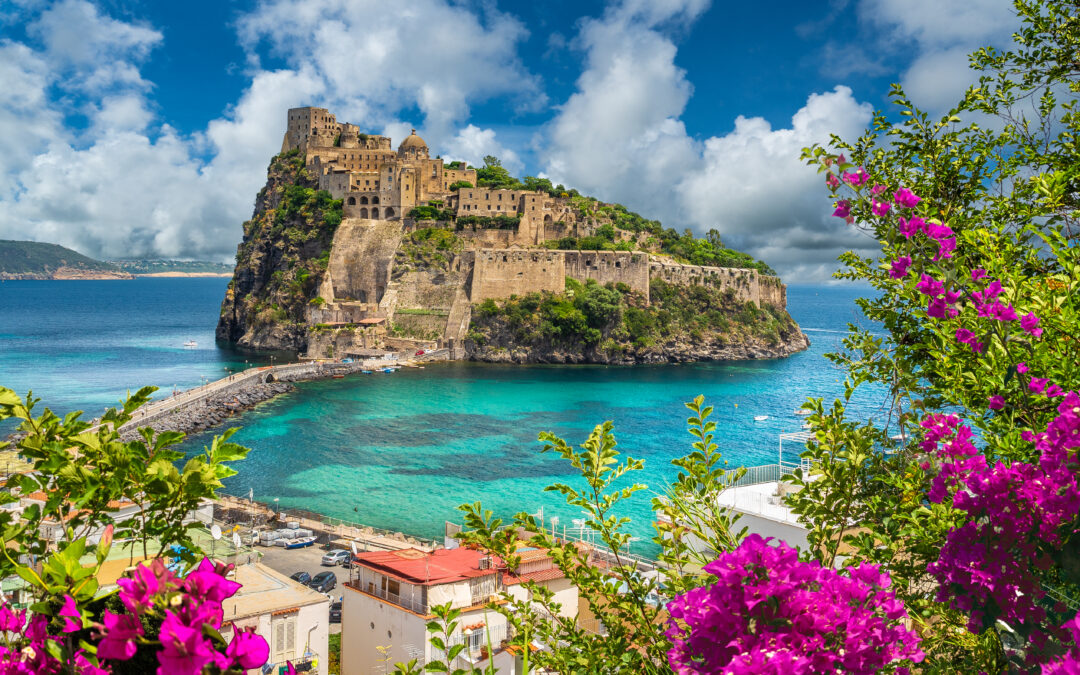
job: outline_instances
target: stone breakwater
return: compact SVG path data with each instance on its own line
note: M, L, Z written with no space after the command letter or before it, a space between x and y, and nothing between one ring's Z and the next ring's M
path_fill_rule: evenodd
M260 383L251 384L239 391L212 394L186 405L182 405L154 418L148 422L125 426L121 431L121 439L126 441L135 439L138 435L138 427L148 426L159 432L164 431L177 431L187 433L192 433L219 426L229 418L254 407L258 404L295 389L294 385L284 382Z

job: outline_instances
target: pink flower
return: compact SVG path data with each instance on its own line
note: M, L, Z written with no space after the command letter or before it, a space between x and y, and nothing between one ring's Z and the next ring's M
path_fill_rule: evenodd
M832 215L837 217L846 218L850 215L850 206L848 200L838 200L836 203L836 209Z
M210 642L203 636L201 628L193 628L186 625L171 611L166 610L166 617L161 625L160 637L163 647L158 653L159 668L157 670L157 675L200 675L204 666L214 660L215 653Z
M993 309L994 318L1000 321L1012 321L1018 318L1014 309L1011 305L1002 305L1001 303L995 302Z
M843 180L847 182L854 187L859 187L869 181L869 177L863 167L858 167L854 172L844 172L842 175Z
M836 176L836 175L830 172L826 179L826 183L828 187L832 189L836 189L840 184L840 180Z
M200 563L197 569L189 574L184 581L184 585L190 594L196 598L219 604L225 599L233 596L242 585L240 583L229 580L224 576L226 569L220 571L205 557Z
M1028 387L1031 392L1036 393L1042 393L1045 389L1048 383L1048 378L1042 378L1032 377L1029 382Z
M976 340L976 334L967 329L957 329L955 336L958 341L965 344L973 344Z
M909 239L926 226L922 218L914 216L909 219L899 218L899 230L905 237Z
M67 593L64 597L64 602L61 609L57 614L65 620L62 632L66 633L70 633L78 631L82 629L82 618L77 605L72 596Z
M119 597L127 609L135 614L141 614L151 606L153 596L168 591L173 582L174 578L160 559L155 559L150 565L142 564L138 565L130 578L126 577L117 580L117 584L120 588Z
M932 259L935 261L951 258L952 254L956 247L956 242L955 238L947 238L939 241L939 250Z
M1045 393L1047 397L1053 398L1056 397L1063 396L1064 392L1060 386L1056 384L1050 384Z
M1020 324L1023 330L1035 337L1041 336L1043 329L1037 327L1040 319L1032 313L1028 313L1020 319Z
M80 649L75 654L73 658L73 663L75 666L75 672L81 675L109 675L109 671L96 666L87 659L84 651Z
M992 410L1002 410L1005 405L1005 398L1001 395L995 395L990 397L988 403L988 407Z
M871 188L871 192L873 195L877 195L886 190L886 186L878 184Z
M921 200L921 198L917 196L908 188L901 188L893 194L895 203L898 207L907 208L914 208Z
M954 233L952 229L945 225L934 223L926 223L923 228L928 237L939 241L948 237L952 237Z
M932 318L946 318L946 315L953 317L957 316L959 311L949 305L943 297L939 297L931 300L928 304L927 311L928 316Z
M874 215L881 216L885 216L890 209L890 203L874 200L873 199L871 211Z
M943 283L924 273L921 276L920 281L916 284L916 288L919 292L932 298L942 295L945 291Z
M847 160L844 154L843 155L842 153L837 156L836 160L838 164L842 164L847 163Z
M103 619L102 638L97 651L98 657L102 659L119 660L127 660L133 657L137 650L136 641L137 637L143 634L142 626L134 616L128 614L118 615L106 609Z
M909 268L912 263L912 260L910 256L902 256L891 262L890 276L895 279L900 279L904 277L908 274Z
M997 298L1001 294L1003 289L999 280L993 280L982 293L986 301L989 302Z
M269 655L269 646L264 638L255 633L253 629L240 629L235 634L226 651L226 656L234 663L238 664L245 670L256 668L267 662Z
M1021 362L1017 364L1016 369L1019 374L1028 373L1029 369L1025 362Z
M986 276L987 274L985 270L981 268L976 268L971 271L971 277L972 281L976 281Z

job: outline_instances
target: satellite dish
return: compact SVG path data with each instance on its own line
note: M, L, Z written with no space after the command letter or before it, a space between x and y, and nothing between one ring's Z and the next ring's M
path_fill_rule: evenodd
M241 539L238 533L234 531L233 536L233 544L236 549L241 549Z
M215 524L210 528L210 533L213 539L217 540L221 539L222 535L222 531L219 525Z

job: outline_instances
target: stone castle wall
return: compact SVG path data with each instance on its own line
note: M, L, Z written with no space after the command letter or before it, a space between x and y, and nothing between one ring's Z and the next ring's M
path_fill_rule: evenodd
M672 263L652 262L650 266L650 278L658 278L672 284L684 286L691 285L709 286L724 291L731 289L740 302L752 302L760 306L760 275L757 270L686 265Z
M781 308L786 309L786 286L779 277L759 275L760 303L772 304Z
M546 250L498 249L481 249L464 253L463 256L470 257L474 260L470 299L474 304L490 298L499 299L543 291L560 292L565 288L566 267L563 252Z
M649 293L649 276L650 266L647 254L637 252L595 251L567 251L562 253L565 260L566 276L579 280L594 279L602 285L609 283L623 283L629 286L633 291L641 293L648 299Z

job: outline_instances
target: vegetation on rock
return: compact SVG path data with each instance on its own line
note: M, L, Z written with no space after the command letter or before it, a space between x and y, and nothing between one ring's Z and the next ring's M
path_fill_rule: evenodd
M23 275L48 275L63 267L67 267L90 271L118 271L117 266L111 263L99 261L81 254L73 250L55 244L25 241L0 240L0 274Z

